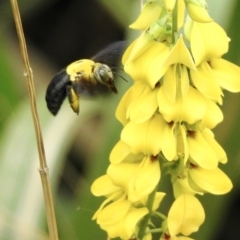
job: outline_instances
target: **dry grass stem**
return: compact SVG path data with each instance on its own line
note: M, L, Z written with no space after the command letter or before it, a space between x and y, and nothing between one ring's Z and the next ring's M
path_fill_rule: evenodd
M33 74L30 66L25 39L22 27L20 14L18 7L17 0L10 0L11 2L13 14L20 45L21 55L24 65L24 76L26 77L28 90L29 94L32 114L34 125L36 137L39 156L39 160L40 164L39 170L41 178L44 196L48 226L49 230L49 235L51 240L58 240L58 237L56 221L52 193L49 178L49 171L46 160L43 141L39 120L36 103L35 90L33 80Z

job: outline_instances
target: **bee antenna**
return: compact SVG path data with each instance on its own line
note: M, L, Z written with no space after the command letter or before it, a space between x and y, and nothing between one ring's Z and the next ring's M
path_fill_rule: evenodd
M126 79L121 75L115 72L113 72L113 74L118 76L124 80L124 81L128 82L128 80Z

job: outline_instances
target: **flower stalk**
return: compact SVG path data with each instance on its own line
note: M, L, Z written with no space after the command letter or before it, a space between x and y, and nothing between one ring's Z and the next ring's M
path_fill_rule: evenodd
M139 239L143 239L144 235L145 235L146 229L147 227L152 214L152 208L154 201L157 190L158 185L153 192L148 196L148 200L147 201L146 206L148 209L149 213L145 216L140 224L139 228L138 237Z
M177 29L178 31L177 27L178 29L178 0L176 0L176 4L174 5L176 5L173 10L172 17L172 44L176 43Z

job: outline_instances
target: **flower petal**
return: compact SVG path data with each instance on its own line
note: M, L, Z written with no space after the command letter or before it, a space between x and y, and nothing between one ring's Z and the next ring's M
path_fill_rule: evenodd
M141 83L142 89L141 94L134 99L132 101L129 105L128 109L127 110L127 116L129 116L130 120L134 122L139 123L146 121L151 118L157 109L158 105L157 100L157 94L158 90L157 88L153 89L149 87L151 86Z
M158 19L162 11L162 7L161 6L158 2L154 2L150 1L152 2L147 2L144 6L141 13L138 17L136 21L129 26L131 28L135 29L144 30L148 28L151 24L153 21Z
M150 88L144 83L140 81L136 81L133 86L129 88L127 92L125 93L120 102L118 105L116 112L116 118L124 125L126 125L128 123L130 116L131 112L129 109L130 106L137 100L141 99L141 97L144 93L144 91L147 86L148 90Z
M110 162L114 164L117 164L123 161L126 162L138 162L142 160L143 159L143 155L142 153L136 154L132 154L130 149L125 143L120 140L114 147L111 152L110 155Z
M164 0L165 7L168 13L172 13L173 10L176 2L176 0Z
M201 94L195 89L193 87L189 87L189 90L187 95L185 99L184 99L180 96L176 99L175 103L170 102L166 96L163 91L163 88L160 88L158 94L158 99L159 111L163 116L166 121L169 122L173 121L176 122L186 121L187 123L192 124L202 119L204 115L206 109L206 105L205 100Z
M169 212L168 215L168 227L170 235L173 236L178 235L176 234L181 233L185 235L188 235L198 230L199 226L204 222L205 216L204 210L201 204L197 198L190 194L185 193L180 196L176 199L171 207Z
M151 157L145 157L141 164L138 167L138 168L134 174L132 174L132 178L129 181L128 188L129 186L128 192L128 196L130 201L134 202L138 201L144 197L144 196L148 195L154 190L160 179L161 175L160 169L160 165L158 160L153 161L152 162Z
M167 160L171 161L174 160L177 154L177 146L175 133L174 129L175 125L174 123L170 123L165 125L162 138L164 139L162 142L162 150L163 154Z
M153 211L155 211L159 206L164 197L165 197L166 193L162 192L156 192L155 198L154 201L152 208Z
M106 230L111 237L116 237L110 232L114 232L114 225L120 221L122 221L128 212L131 206L131 202L129 201L123 200L125 201L120 201L114 202L105 207L99 214L97 219L97 223L105 230ZM108 229L104 228L105 225L106 227L107 225Z
M116 112L115 114L117 119L124 125L126 125L127 124L129 120L128 119L129 117L127 115L127 110L132 100L135 96L140 94L140 92L135 90L136 86L135 84L135 89L133 86L129 88L122 98L121 99L119 104L116 110Z
M172 183L173 185L173 189L174 197L176 198L185 193L188 193L193 195L199 193L197 194L201 194L201 193L194 190L189 186L188 178L184 177L184 178L177 177L175 176L171 178Z
M131 155L131 151L129 147L124 143L120 140L114 147L111 152L110 155L110 162L115 164L119 163L125 159L123 158L126 158L130 153Z
M107 171L107 175L109 176L113 183L115 185L121 187L126 193L128 190L128 186L129 182L132 177L136 172L137 171L140 164L141 163L127 163L121 162L123 163L115 164L110 164Z
M202 23L196 22L194 21L192 26L191 37L191 41L190 39L192 52L195 62L196 66L198 66L201 62L206 61L212 58L216 58L220 57L225 53L228 51L228 46L229 40L225 32L218 24L214 22L206 23Z
M191 187L195 187L193 186L196 185L204 191L209 192L213 194L219 195L220 194L224 194L228 192L232 189L232 184L231 180L227 177L227 175L218 168L213 169L211 170L200 168L190 168L189 173L189 183Z
M174 103L176 99L177 83L177 76L176 72L177 64L175 64L170 66L164 76L163 89L166 96L172 103Z
M153 212L154 211L158 208L161 203L163 199L166 195L166 193L162 192L156 192L152 208ZM140 205L142 205L146 206L148 199L148 195L144 196L140 201L141 202L137 202L133 204L137 206L138 205L142 206Z
M217 104L212 101L208 99L205 99L206 103L206 111L202 121L202 124L204 128L206 127L211 129L213 128L223 120L223 114L219 107L218 108Z
M169 53L169 47L165 44L154 41L152 41L150 47L149 47L143 52L144 51L139 49L140 53L136 53L134 57L131 58L134 60L128 60L124 65L124 70L135 80L140 80L147 83L152 87L150 88L154 88L156 83L157 83L167 70L168 66L163 65L163 64L166 60Z
M136 230L137 223L149 212L147 208L146 207L140 208L135 208L131 207L129 211L123 222L123 226L121 234L118 236L122 239L130 239L132 235L133 235Z
M91 187L91 192L96 196L106 196L110 194L120 190L120 188L118 186L114 185L112 181L108 175L104 175L96 179L93 183Z
M216 168L218 164L218 160L217 156L214 151L208 143L204 138L200 132L190 132L188 135L187 140L189 148L189 154L190 156L194 161L196 163L201 167L207 169L212 169Z
M194 21L204 23L212 22L213 21L211 17L209 15L206 9L203 7L189 1L187 3L187 10L189 15Z
M177 91L178 87L181 95L184 99L187 97L189 89L189 79L187 69L184 65L176 64L173 65L171 65L168 70L164 76L163 85L163 89L165 94L172 103L174 103L176 99Z
M213 74L213 72L208 63L207 62L203 62L198 66L197 71L191 70L190 69L191 78L195 87L196 87L203 96L219 103L222 104L222 100L221 95L223 95L220 87Z
M144 32L143 32L139 38L132 42L126 50L123 55L122 60L123 65L127 65L131 62L135 60L142 54L146 52L152 45L156 44L156 41L149 36L149 35Z
M239 67L234 64L223 59L211 59L210 64L211 68L213 69L213 73L219 85L223 88L231 92L239 92L240 90L240 77L239 79L240 73L240 67Z
M179 63L184 65L191 69L196 69L191 55L183 40L182 34L177 41L177 42L171 50L167 59L164 65L169 66L173 64Z
M214 136L210 129L205 129L202 133L204 138L208 143L214 151L216 154L218 158L218 161L222 163L226 163L227 162L227 158L226 154L224 150L218 143L214 138Z
M121 137L122 141L128 145L131 149L132 153L137 153L141 152L148 155L152 155L156 156L161 150L161 143L164 127L166 123L160 114L158 114L154 116L154 117L143 123L139 123L139 124L133 122L129 122L124 128L122 132Z
M180 77L179 81L180 80L181 91L183 99L185 99L187 97L189 89L189 78L187 69L184 65L180 65L181 69L180 70L181 74Z
M178 17L177 22L178 26L178 30L183 26L185 17L185 5L184 0L179 0L177 1L178 5L177 7L178 9L178 15L177 13Z

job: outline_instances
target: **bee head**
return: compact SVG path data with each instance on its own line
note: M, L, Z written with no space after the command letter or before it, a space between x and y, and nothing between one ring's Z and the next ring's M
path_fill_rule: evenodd
M114 82L113 73L109 66L108 66L104 64L99 63L95 63L94 68L94 77L99 83L104 84L110 88L114 93L116 93L118 92L115 86Z

